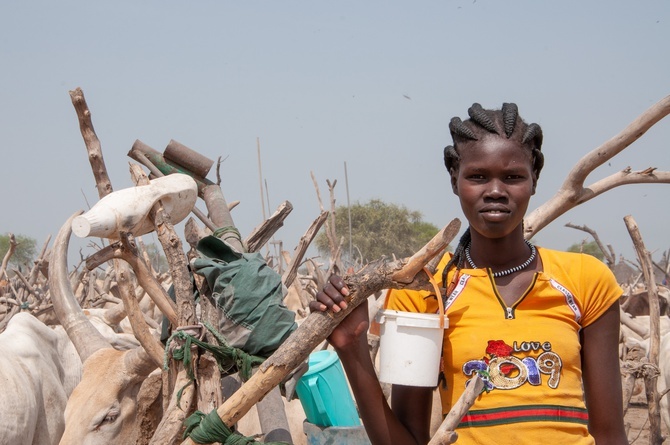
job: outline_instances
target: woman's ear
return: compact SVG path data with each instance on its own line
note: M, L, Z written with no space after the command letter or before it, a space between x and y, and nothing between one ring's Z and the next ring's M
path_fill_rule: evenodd
M450 173L450 179L453 193L458 196L457 178L458 174L457 170L456 170L452 168L449 173Z

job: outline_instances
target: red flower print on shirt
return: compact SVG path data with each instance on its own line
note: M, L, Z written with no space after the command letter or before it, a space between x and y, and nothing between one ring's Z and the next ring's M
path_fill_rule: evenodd
M493 357L506 357L511 355L513 348L507 345L504 341L500 340L489 340L488 345L485 352Z

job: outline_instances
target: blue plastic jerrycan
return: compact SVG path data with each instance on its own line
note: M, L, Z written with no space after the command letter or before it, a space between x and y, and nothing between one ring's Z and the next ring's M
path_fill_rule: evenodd
M297 383L296 392L305 412L307 420L312 424L326 427L335 426L355 426L362 425L356 408L338 356L333 350L322 350L310 354L308 361L308 370Z

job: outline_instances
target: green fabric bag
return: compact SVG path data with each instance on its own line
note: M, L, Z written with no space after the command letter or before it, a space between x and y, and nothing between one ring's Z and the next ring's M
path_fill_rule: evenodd
M206 236L199 241L197 249L204 257L196 259L192 264L193 272L203 276L206 280L211 291L210 297L222 313L218 326L219 332L224 336L231 346L239 348L250 354L268 358L297 327L294 313L283 304L284 293L280 275L268 266L260 253L237 253L220 239L213 236Z

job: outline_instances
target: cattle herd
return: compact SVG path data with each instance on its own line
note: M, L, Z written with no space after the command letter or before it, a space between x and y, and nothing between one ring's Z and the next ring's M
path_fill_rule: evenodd
M183 304L183 277L175 266L174 246L185 256L180 243L161 236L169 232L156 207L151 212L170 266L170 273L157 273L151 266L139 236L133 241L139 255L133 259L106 248L104 257L88 264L92 256L69 268L67 258L74 215L63 224L52 245L49 238L30 270L8 269L9 250L0 267L0 384L4 392L0 406L0 445L111 445L146 444L159 445L182 443L185 416L203 405L215 409L223 396L220 384L196 395L186 363L176 365L160 340L166 318L175 327L179 320L191 319L200 323L211 310L203 299L187 308ZM622 281L625 293L621 301L620 355L626 408L635 385L644 375L638 370L653 368L657 375L657 393L663 395L670 389L670 329L668 288L659 284L657 293L660 309L660 343L658 365L647 361L655 320L650 318L649 294L644 285ZM212 222L195 212L207 227L184 234L191 248L198 239L218 228L233 226L230 211L217 185L205 178L212 163L186 147L172 141L163 155L137 141L128 155L149 169L154 178L175 173L174 168L187 166L198 185L198 196L206 202ZM526 219L526 236L530 238L560 214L604 191L581 197L585 175L627 147L670 111L670 96L648 110L620 134L586 156L568 176L574 186L574 196L564 192L538 208ZM287 288L285 304L295 312L299 325L306 316L308 303L315 288L322 284L334 265L343 272L337 251L339 244L332 231L326 230L332 249L328 270L310 260L303 262L301 257L328 214L324 211L306 245L296 247L291 270L279 270L281 261L272 262ZM99 143L81 89L70 91L101 200L111 189ZM298 444L307 443L303 426L305 415L299 401L282 399L278 409L284 409L291 437L285 440ZM279 211L265 222L269 226L243 240L258 251L281 225L286 214ZM251 411L236 424L241 433L262 439L268 428ZM664 396L660 398L662 419L670 427L670 409ZM380 307L383 291L368 300L371 313ZM442 418L436 409L431 424L435 432ZM639 172L639 182L649 182L649 169ZM176 304L167 297L170 286L176 288ZM198 368L196 378L202 378L206 368ZM206 357L200 350L192 349L194 356ZM370 336L373 357L377 342ZM616 179L612 187L629 183ZM303 274L298 273L297 264L303 264ZM141 173L135 183L143 184Z
M0 444L113 444L150 443L163 418L164 410L162 369L135 337L118 294L118 286L112 274L113 268L91 270L81 267L67 270L67 249L70 228L66 222L52 248L48 248L25 278L19 269L7 275L0 292L3 331L0 335L0 378L4 391L4 403L0 404ZM649 342L649 309L648 294L642 285L622 283L626 293L622 299L621 358L622 364L631 357L631 351L642 351L637 357L644 358ZM661 339L658 391L662 393L670 386L670 369L666 366L670 357L670 321L668 312L670 293L667 287L660 285L658 291L661 310ZM143 316L155 337L159 338L163 316L147 293L134 281L133 289ZM302 426L305 416L299 403L284 401L294 443L306 443ZM300 321L306 310L300 302L309 298L298 298L293 287L286 300ZM250 418L240 423L240 430L249 435L262 434L258 422ZM663 421L670 425L670 412L664 397L661 401ZM170 274L157 275L166 290L171 285ZM373 311L378 304L369 305Z
M70 233L69 220L59 234L54 245L28 276L35 279L24 278L20 270L14 270L0 291L3 331L0 335L0 354L5 358L0 364L0 381L5 389L5 402L0 405L0 444L123 444L150 443L164 413L162 366L150 356L135 337L119 295L118 283L111 277L113 270L99 271L67 270L67 249ZM156 339L160 338L163 316L146 292L133 279L135 295L144 318ZM300 403L295 401L284 403L291 418L291 429L301 428L304 417ZM261 434L257 421L249 415L238 427L245 435ZM171 281L169 274L162 276L161 286L167 291ZM297 430L295 443L304 443L301 432Z

